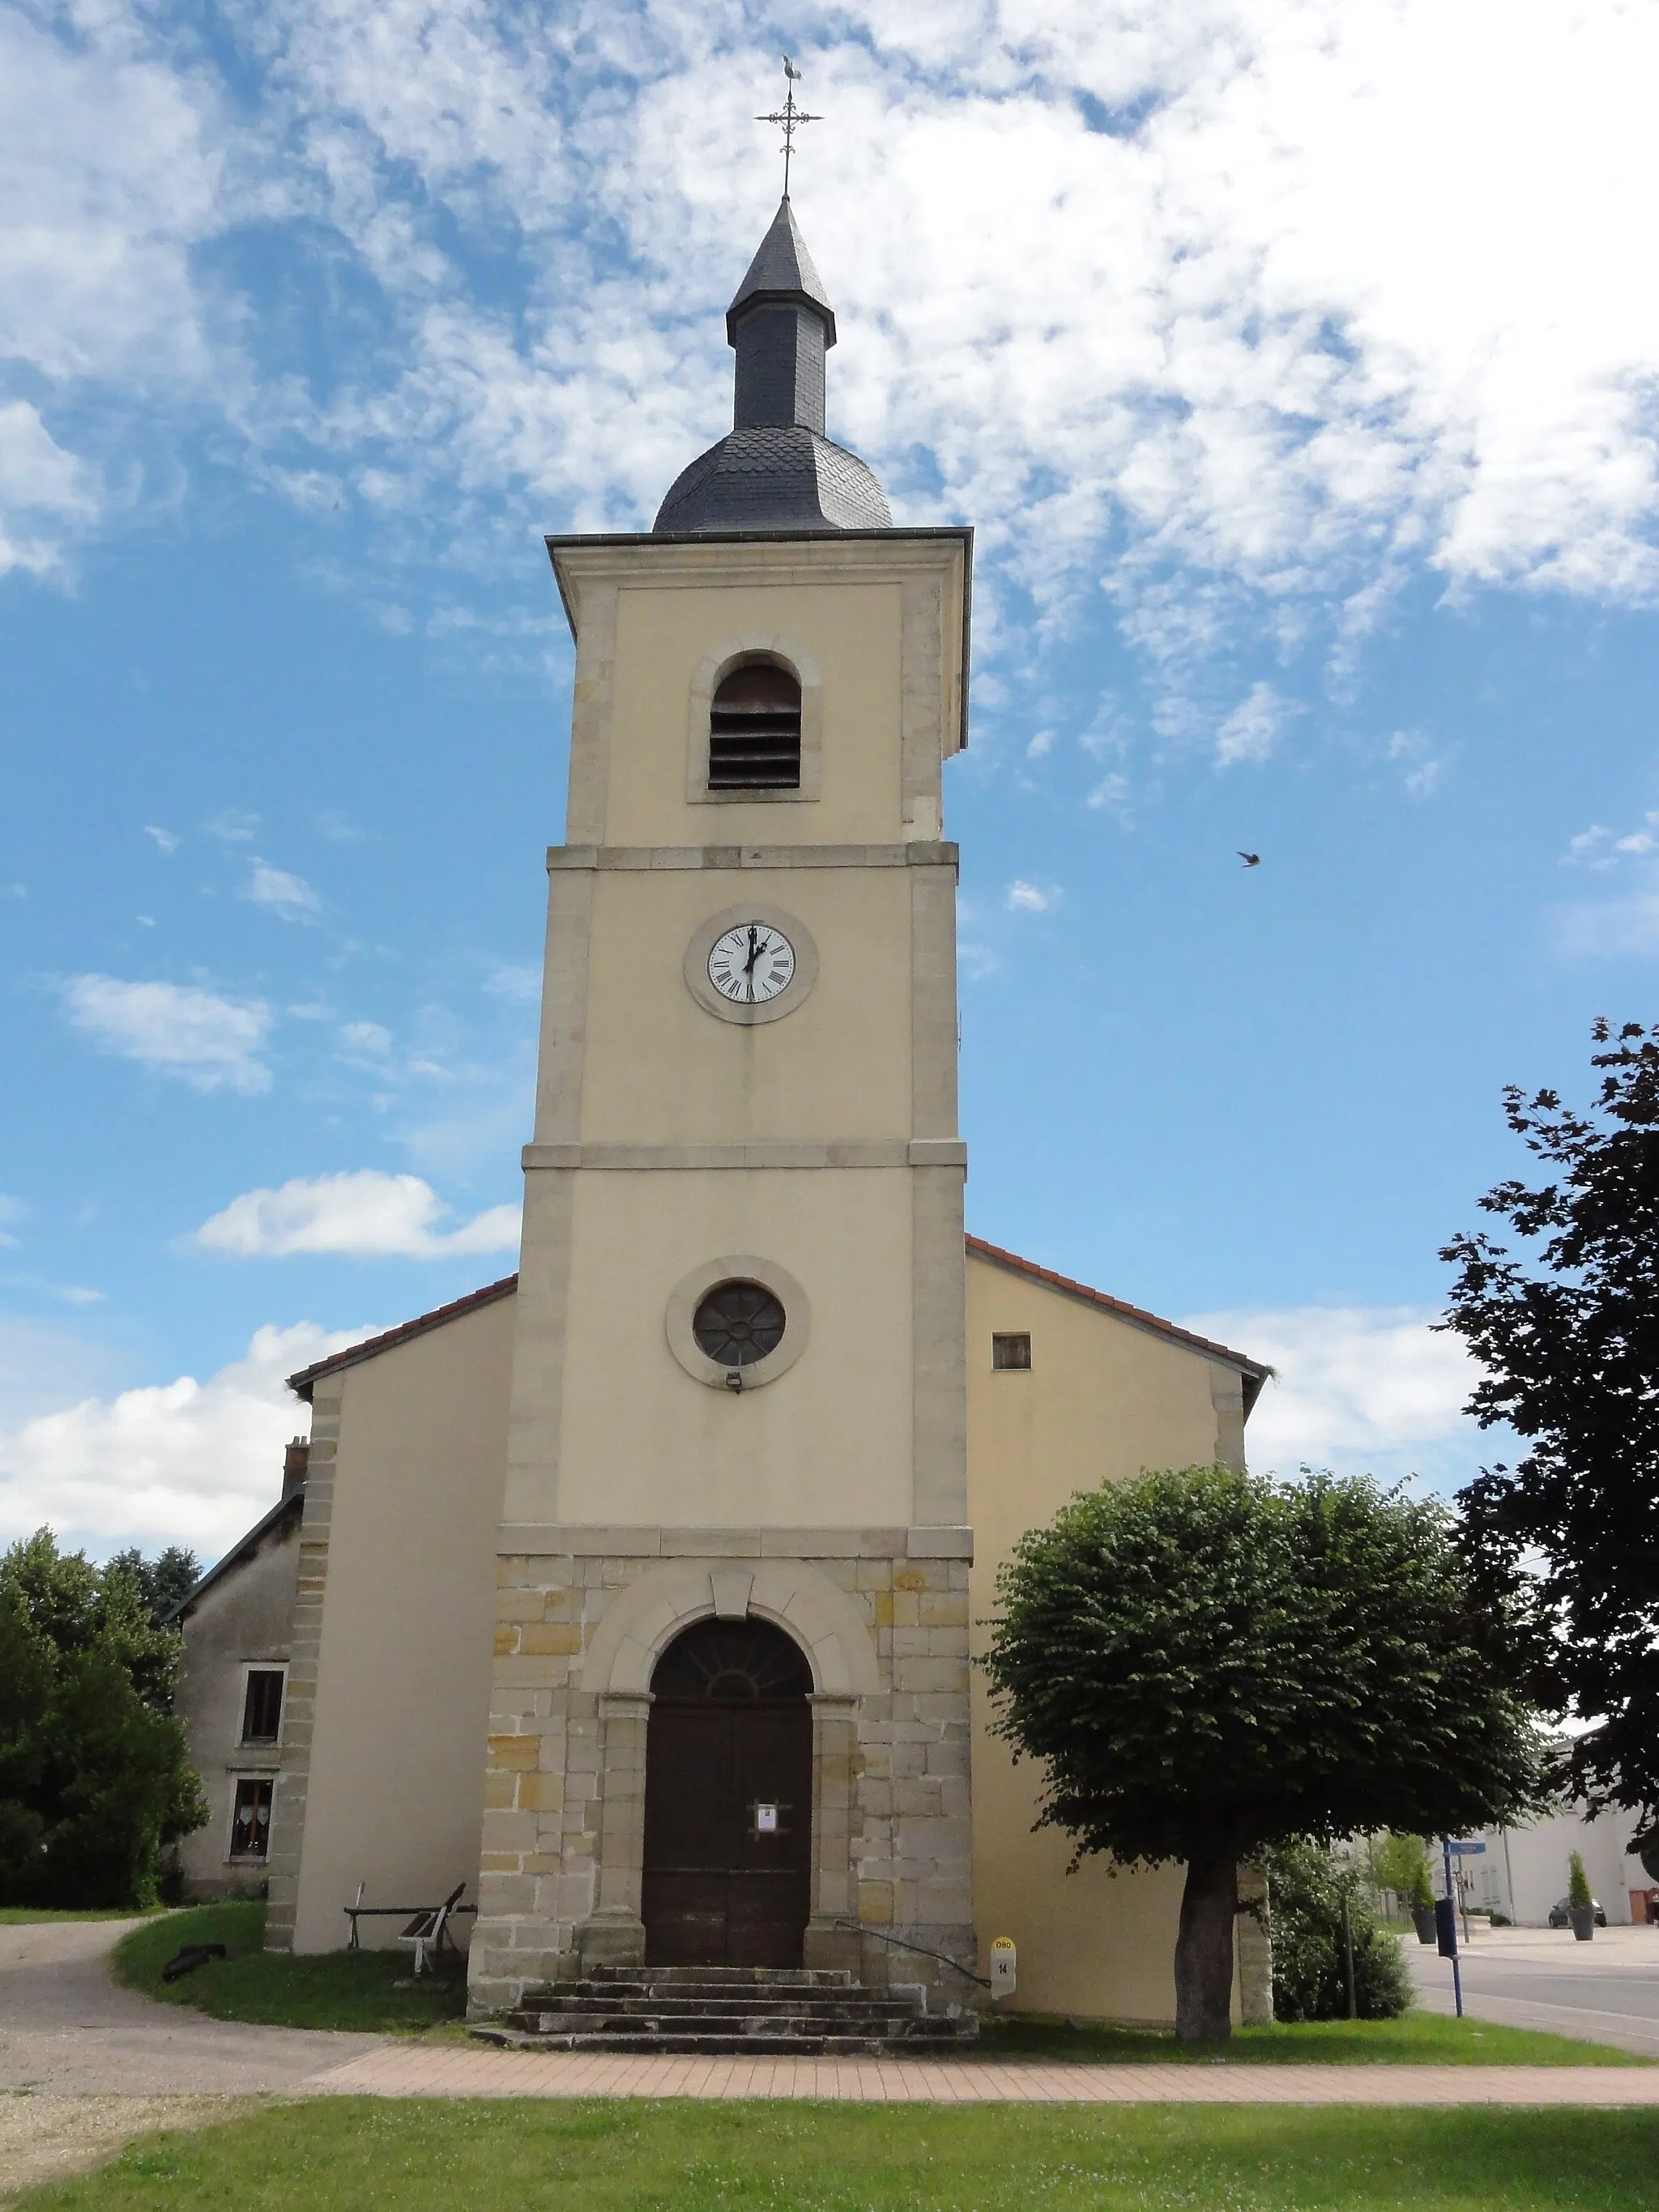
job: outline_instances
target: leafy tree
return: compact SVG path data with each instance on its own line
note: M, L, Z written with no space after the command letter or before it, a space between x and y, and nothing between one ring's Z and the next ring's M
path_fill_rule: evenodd
M1285 1844L1266 1855L1271 1909L1274 2014L1280 2021L1320 2021L1348 2017L1348 1945L1352 1949L1355 2017L1371 2020L1395 2017L1412 2002L1410 1979L1398 1942L1381 1926L1358 1867L1318 1844Z
M105 1573L125 1572L135 1581L148 1607L152 1622L159 1626L200 1580L203 1570L192 1549L169 1545L155 1559L146 1559L135 1547L113 1554L106 1565Z
M1462 1336L1484 1371L1467 1408L1484 1427L1507 1422L1531 1447L1517 1465L1487 1468L1459 1496L1470 1554L1486 1592L1531 1613L1525 1688L1543 1709L1595 1723L1570 1743L1570 1782L1595 1810L1615 1802L1635 1809L1644 1831L1659 1830L1659 1029L1595 1023L1591 1066L1604 1073L1589 1113L1568 1109L1553 1090L1504 1091L1508 1126L1557 1175L1534 1186L1512 1178L1490 1190L1479 1204L1537 1246L1525 1260L1480 1233L1456 1236L1441 1255L1458 1267L1445 1326Z
M1539 1803L1538 1751L1526 1708L1507 1686L1504 1623L1476 1618L1443 1508L1406 1500L1365 1480L1308 1474L1285 1486L1221 1468L1198 1467L1079 1493L1049 1526L1026 1534L998 1575L1001 1607L987 1660L1001 1735L1046 1767L1039 1823L1067 1830L1079 1854L1109 1852L1120 1863L1185 1862L1187 1871L1175 1960L1177 2033L1188 2040L1227 2034L1238 1863L1291 1839L1331 1840L1387 1826L1418 1832L1458 1831L1528 1813Z
M1371 1874L1376 1887L1392 1891L1411 1907L1432 1905L1433 1894L1427 1848L1423 1838L1390 1832L1374 1846L1371 1854Z
M125 1562L98 1569L81 1553L60 1554L51 1531L45 1529L0 1556L0 1902L66 1905L148 1905L155 1900L158 1864L165 1845L202 1824L208 1815L198 1778L190 1766L183 1726L170 1711L181 1652L178 1632L155 1626L150 1590Z

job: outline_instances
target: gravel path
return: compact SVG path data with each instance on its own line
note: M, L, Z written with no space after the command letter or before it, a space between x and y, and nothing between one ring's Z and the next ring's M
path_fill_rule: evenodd
M198 2126L233 2117L251 2107L240 2100L216 2098L151 2097L70 2097L0 2094L0 2200L29 2185L88 2170L105 2162L143 2135L167 2128Z
M373 2035L332 2033L215 2021L187 2008L160 2005L111 1982L106 1954L133 1921L0 1924L0 2093L24 2091L60 2096L224 2096L295 2090L313 2076L379 2049L383 2039Z

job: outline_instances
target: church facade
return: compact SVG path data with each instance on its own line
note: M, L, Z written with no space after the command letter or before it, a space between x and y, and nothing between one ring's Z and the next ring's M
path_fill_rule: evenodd
M1023 2004L1122 2018L1167 2019L1178 1875L1067 1874L1065 1839L1032 1830L1037 1778L995 1739L971 1661L1007 1550L1075 1490L1153 1466L1241 1459L1261 1364L966 1237L957 1101L956 848L943 839L942 769L964 741L972 534L894 526L875 477L824 434L824 366L836 319L785 200L727 315L737 369L734 431L683 473L649 533L548 541L576 653L566 843L552 848L538 1078L518 1274L293 1378L313 1413L268 1854L271 1945L336 1948L346 1904L435 1900L465 1879L477 1905L468 1972L479 2010L606 1965L819 1966L964 2002L995 1936L1018 1943Z

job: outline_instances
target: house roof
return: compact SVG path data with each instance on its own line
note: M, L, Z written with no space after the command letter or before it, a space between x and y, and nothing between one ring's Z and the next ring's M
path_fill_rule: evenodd
M965 1240L969 1254L1012 1271L1049 1288L1110 1313L1116 1317L1235 1369L1245 1381L1245 1411L1247 1417L1264 1382L1273 1371L1268 1364L1182 1328L1171 1322L1085 1285L1042 1267L1006 1249L969 1234Z
M252 1555L261 1539L291 1513L296 1515L303 1509L305 1487L301 1481L284 1496L205 1572L191 1589L162 1617L161 1626L181 1621L194 1607L201 1596L236 1565Z
M288 1387L309 1403L315 1382L322 1377L365 1361L515 1292L519 1283L516 1273L386 1332L346 1348L289 1376Z
M1007 1268L1054 1291L1079 1299L1130 1323L1236 1369L1244 1379L1246 1414L1272 1370L1267 1364L1187 1330L1137 1307L1043 1267L969 1234L965 1240L968 1253ZM349 1347L288 1377L289 1387L308 1402L317 1380L373 1358L514 1292L519 1284L516 1273L383 1334Z

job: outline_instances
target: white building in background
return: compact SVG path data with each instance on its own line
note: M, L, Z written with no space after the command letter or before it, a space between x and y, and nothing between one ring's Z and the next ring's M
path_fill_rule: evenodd
M1610 1925L1659 1919L1659 1887L1637 1855L1627 1849L1636 1823L1630 1813L1612 1808L1594 1820L1571 1807L1523 1827L1485 1829L1464 1842L1455 1863L1466 1876L1465 1902L1470 1910L1495 1910L1519 1926L1542 1926L1568 1889L1570 1853L1581 1852L1593 1894Z

